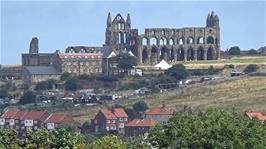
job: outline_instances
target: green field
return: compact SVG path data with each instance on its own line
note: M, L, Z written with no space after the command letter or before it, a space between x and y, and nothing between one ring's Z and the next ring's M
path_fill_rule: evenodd
M120 100L109 104L108 106L114 105L116 103L121 104L125 106L132 106L136 101L143 100L148 103L149 107L159 106L164 103L168 105L177 109L181 109L185 105L195 108L205 109L211 107L219 108L230 111L234 108L238 109L241 113L247 110L266 112L266 76L249 76L241 79L232 81L214 84L210 84L205 86L199 87L194 87L184 88L181 90L175 90L159 94L152 94L141 98L129 100ZM100 108L104 108L105 104L100 106L77 108L68 111L78 122L82 123L89 120L94 117Z

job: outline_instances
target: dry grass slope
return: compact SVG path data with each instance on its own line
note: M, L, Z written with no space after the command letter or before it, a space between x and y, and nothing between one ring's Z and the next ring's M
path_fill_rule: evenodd
M176 108L181 108L184 104L193 108L197 108L205 109L210 107L219 108L226 110L232 110L234 106L242 112L248 110L259 111L266 112L266 76L250 76L238 80L216 84L211 84L204 86L200 87L186 88L178 91L176 90L165 93L159 94L154 94L141 98L130 100L117 101L117 103L127 106L132 106L136 101L141 100L145 100L150 107L159 106L163 103ZM96 114L99 109L104 107L104 105L101 106L91 107L79 109L80 110L69 111L75 118L78 122L82 123L91 119Z

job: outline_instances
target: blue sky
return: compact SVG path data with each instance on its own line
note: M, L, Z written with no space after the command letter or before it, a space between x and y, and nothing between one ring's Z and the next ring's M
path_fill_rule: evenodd
M117 13L121 13L125 18L128 12L131 14L131 18L132 28L139 28L139 34L143 34L145 28L152 28L167 27L172 28L193 27L198 27L205 26L207 14L213 11L220 17L221 39L221 46L222 50L236 45L243 49L257 49L262 46L266 46L265 19L265 1L235 1L231 2L227 1L144 1L129 1L125 2L119 1L41 1L1 1L1 43L0 64L21 64L21 53L28 53L30 39L35 36L39 38L39 52L43 53L48 52L53 52L56 50L64 51L67 46L75 45L96 46L100 46L104 43L105 35L106 20L108 12L110 11L113 19Z

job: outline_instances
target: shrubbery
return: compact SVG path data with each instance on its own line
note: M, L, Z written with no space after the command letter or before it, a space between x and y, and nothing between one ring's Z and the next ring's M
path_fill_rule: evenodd
M257 70L258 68L259 70L259 66L255 64L249 64L244 70L245 74L246 73L256 72Z

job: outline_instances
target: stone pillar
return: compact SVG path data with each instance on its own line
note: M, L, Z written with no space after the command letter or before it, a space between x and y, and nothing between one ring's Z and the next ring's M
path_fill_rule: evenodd
M156 63L160 62L161 50L162 49L158 49L157 54L157 62Z
M187 61L187 53L188 53L187 49L184 49L184 61Z
M140 64L143 64L142 59L142 51L143 49L142 48L138 48L138 60Z

